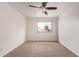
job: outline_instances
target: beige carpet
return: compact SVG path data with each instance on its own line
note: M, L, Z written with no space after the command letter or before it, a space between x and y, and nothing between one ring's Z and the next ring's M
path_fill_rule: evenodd
M5 57L76 57L76 55L61 45L60 43L56 42L29 42L25 43L11 52L6 55Z

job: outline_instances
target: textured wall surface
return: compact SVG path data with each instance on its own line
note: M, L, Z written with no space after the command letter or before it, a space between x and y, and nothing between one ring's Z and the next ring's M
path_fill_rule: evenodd
M5 3L0 3L0 56L3 56L7 53L11 51L15 48L20 45L27 40L25 40L26 26L26 22L25 24L26 20L25 22L26 19L23 17L25 16L23 16L17 11L7 4Z
M27 22L28 28L27 30L28 32L27 38L28 36L28 41L57 41L58 39L57 38L58 34L57 31L57 27L58 23L57 25L58 19L59 18L28 18ZM37 32L37 23L40 22L48 22L46 21L52 22L52 32L43 33L41 32L42 33Z
M73 3L72 6L71 6L66 10L63 12L62 13L60 16L59 21L59 39L61 44L62 44L69 49L79 56L79 4L77 3Z

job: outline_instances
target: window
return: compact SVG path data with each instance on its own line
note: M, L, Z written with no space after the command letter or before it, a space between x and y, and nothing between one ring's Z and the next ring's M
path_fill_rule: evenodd
M38 27L38 32L50 32L51 30L51 22L39 22L37 23Z

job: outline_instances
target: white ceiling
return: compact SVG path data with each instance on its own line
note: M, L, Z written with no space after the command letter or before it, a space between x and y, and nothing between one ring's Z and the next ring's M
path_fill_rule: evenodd
M66 10L69 6L71 3L72 2L48 2L47 7L57 7L59 9L55 10L48 10L48 15L45 15L40 12L38 14L38 11L41 11L39 9L35 8L28 7L28 5L30 5L41 6L41 2L11 2L7 3L9 4L14 8L20 12L20 13L26 17L56 17L60 15L62 11Z

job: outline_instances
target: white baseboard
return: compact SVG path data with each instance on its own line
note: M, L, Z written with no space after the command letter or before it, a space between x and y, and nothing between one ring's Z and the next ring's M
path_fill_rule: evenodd
M15 45L7 51L4 53L0 55L2 57L9 53L10 52L18 47L24 43L26 41L20 42L18 41L17 43L19 44Z
M58 40L46 39L27 39L27 41L38 42L51 42L58 41Z
M64 43L60 41L59 42L59 43L71 51L76 55L79 57L79 54L75 51L69 47Z

